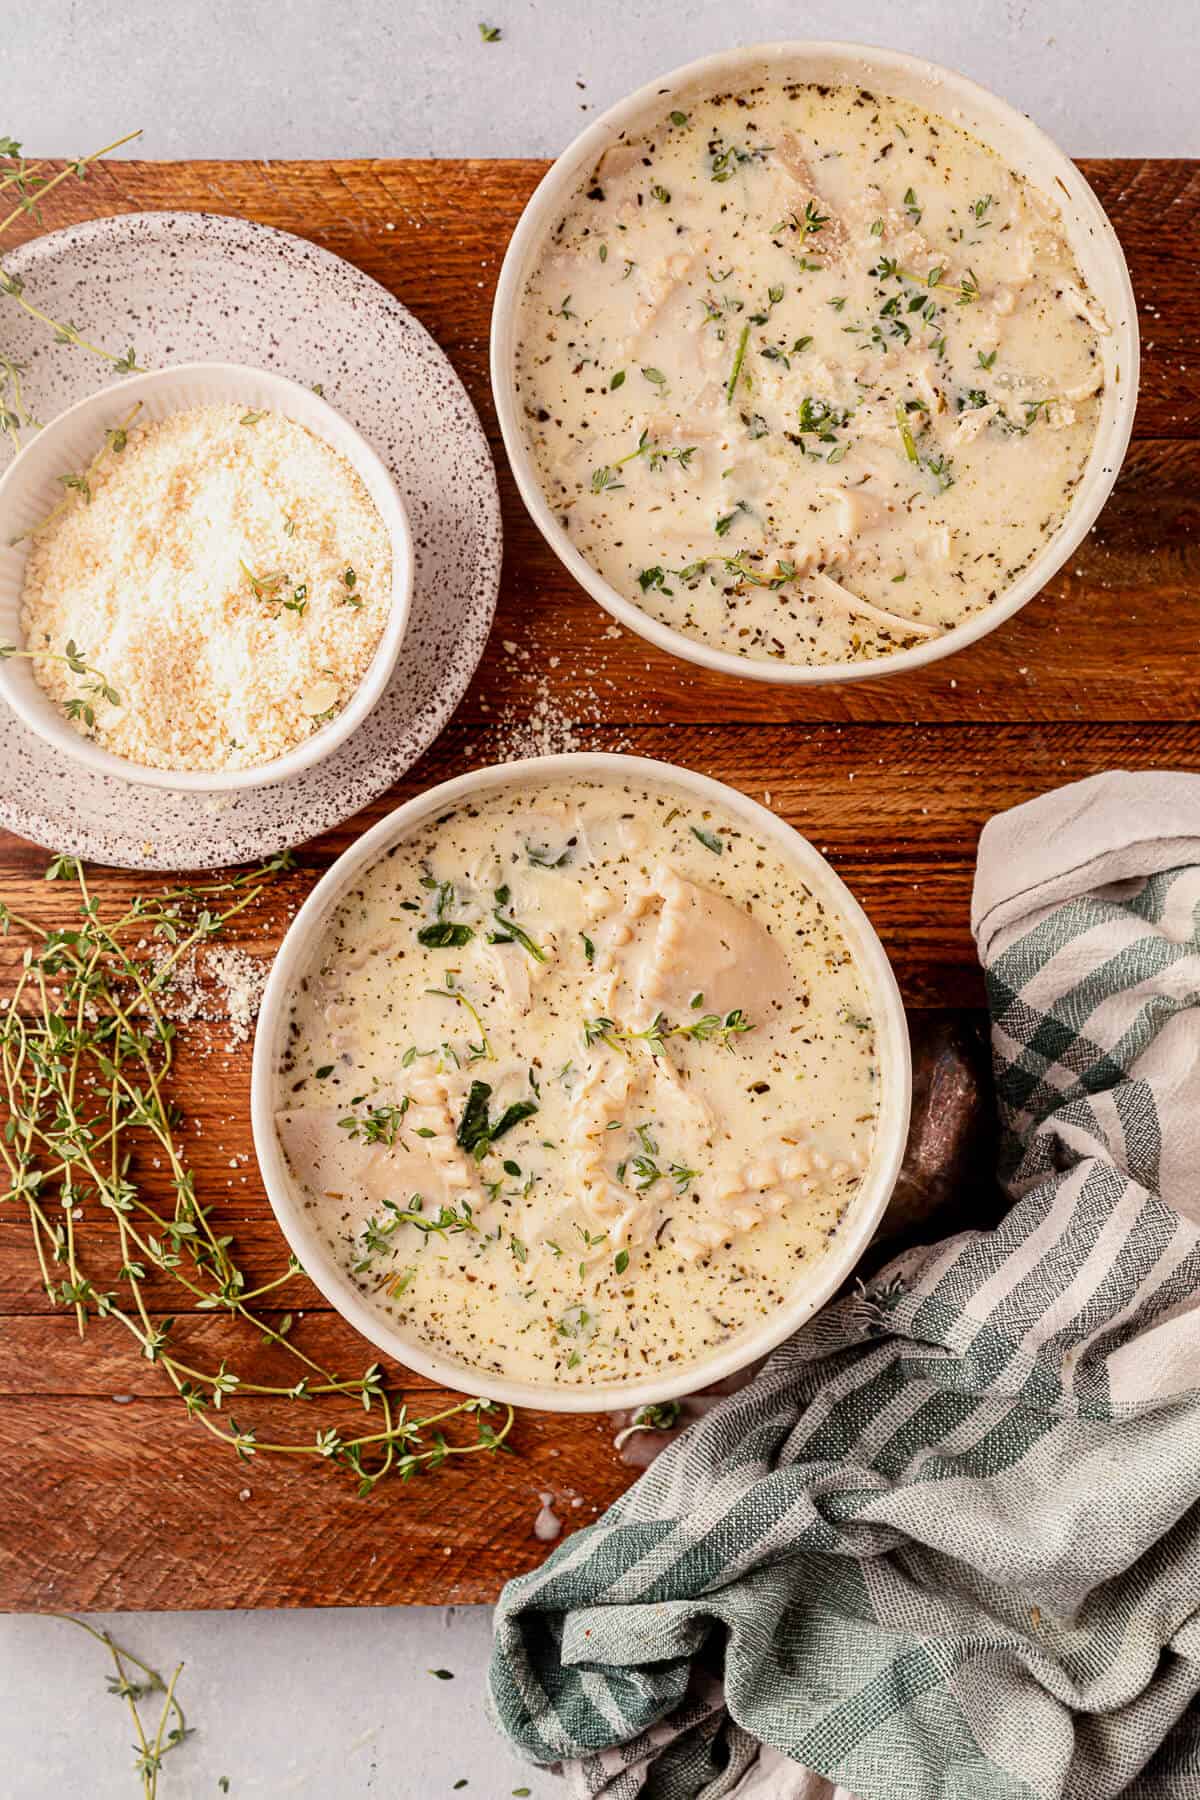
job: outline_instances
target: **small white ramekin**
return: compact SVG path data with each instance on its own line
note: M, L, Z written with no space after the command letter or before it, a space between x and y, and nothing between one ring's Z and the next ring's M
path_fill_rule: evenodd
M508 246L495 294L491 332L491 372L494 400L508 457L526 507L544 538L580 585L621 623L668 653L725 674L783 685L815 685L903 674L952 654L994 630L1036 595L1081 543L1112 489L1128 445L1137 399L1139 348L1136 305L1121 245L1092 189L1076 167L1030 119L967 78L904 52L833 42L784 42L736 49L700 59L645 85L598 117L557 159L529 199ZM576 549L543 494L525 432L515 386L516 356L522 294L537 257L577 190L609 146L656 123L673 107L684 108L716 92L738 91L780 75L803 83L858 86L933 111L977 138L1060 206L1065 233L1088 285L1105 310L1112 331L1100 340L1106 379L1096 437L1085 471L1061 527L1019 578L991 606L942 636L884 658L812 666L753 660L708 646L660 622L611 586Z
M413 555L407 514L391 472L355 427L314 391L279 374L235 364L193 363L130 377L85 397L42 428L20 452L0 480L0 642L22 646L20 603L30 539L21 537L62 499L61 476L85 469L103 443L106 431L122 423L139 402L134 424L145 425L191 407L232 403L277 413L304 426L344 456L362 480L388 531L392 555L392 594L387 624L362 681L343 710L286 754L256 766L240 769L188 771L148 766L112 753L80 734L37 683L28 657L0 658L0 695L31 729L59 751L102 775L173 790L214 794L282 781L323 759L359 726L379 700L395 665L407 626L413 583ZM89 661L104 669L103 645L85 645Z
M852 895L810 841L765 808L722 783L673 765L640 757L586 752L523 760L462 775L413 799L377 823L334 863L297 913L277 954L260 1006L253 1058L251 1113L257 1159L275 1216L289 1244L324 1297L360 1334L391 1357L444 1386L518 1406L561 1412L596 1412L641 1406L696 1392L755 1362L798 1328L833 1294L855 1266L874 1233L897 1178L907 1138L911 1095L910 1050L904 1011L891 967L873 928ZM274 1117L280 1100L277 1070L287 1031L289 1004L326 924L347 892L374 862L437 815L485 792L565 778L604 778L668 782L708 805L730 813L779 852L841 924L864 984L876 1026L880 1077L880 1107L875 1142L863 1182L819 1262L769 1321L713 1354L684 1367L621 1383L581 1387L509 1380L437 1354L369 1306L317 1232L292 1180L278 1140Z

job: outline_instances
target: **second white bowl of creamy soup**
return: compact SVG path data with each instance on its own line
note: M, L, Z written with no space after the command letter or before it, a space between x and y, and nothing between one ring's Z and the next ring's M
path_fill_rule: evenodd
M507 252L493 311L492 382L507 450L530 514L568 569L616 618L668 651L726 673L793 684L859 678L916 667L971 643L1027 603L1079 544L1109 493L1127 446L1136 401L1138 345L1135 305L1120 245L1081 173L1027 118L965 78L903 54L840 44L778 44L710 56L643 88L599 119L557 161L531 198Z
M575 754L488 769L441 785L379 823L327 873L292 925L269 980L256 1037L252 1105L256 1148L273 1207L294 1251L332 1304L374 1344L443 1383L504 1401L576 1412L636 1406L698 1390L765 1355L831 1295L863 1253L894 1184L907 1132L910 1084L907 1030L893 975L867 918L818 852L787 824L731 788L666 764L618 755Z

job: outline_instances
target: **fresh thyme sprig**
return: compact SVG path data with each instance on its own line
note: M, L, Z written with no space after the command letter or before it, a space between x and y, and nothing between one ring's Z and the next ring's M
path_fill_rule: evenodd
M940 493L946 491L955 481L953 462L940 451L932 455L923 456L919 449L909 421L909 411L914 407L919 411L925 411L924 406L897 401L895 411L896 422L907 460L918 467L927 470L933 477Z
M644 1405L636 1410L630 1423L613 1440L613 1448L619 1451L630 1438L638 1433L650 1431L665 1433L675 1428L681 1417L681 1403L672 1401Z
M239 567L246 578L256 599L271 602L277 601L288 578L287 572L282 570L271 571L262 575L256 575L243 560L238 558Z
M24 214L39 224L43 221L39 204L60 184L71 177L84 178L91 165L141 135L139 130L126 134L100 150L69 162L53 176L42 175L46 163L29 161L20 155L20 144L11 137L0 138L0 192L6 192L16 202L0 222L0 236ZM85 337L76 325L57 321L27 298L21 278L11 274L0 265L0 293L15 301L23 311L49 329L57 343L82 348L110 363L118 374L139 371L133 346L118 355ZM3 427L18 448L20 425L33 423L32 419L17 417L17 423Z
M129 427L141 409L142 402L138 401L132 406L116 425L106 430L102 444L83 471L69 472L57 478L65 490L63 499L22 533L9 541L14 546L39 534L71 505L73 496L78 495L86 505L92 501L92 478L96 470L108 455L121 453L126 448Z
M95 723L94 707L88 695L96 695L112 706L121 705L120 695L100 670L88 664L72 639L68 639L62 654L44 649L35 652L12 645L0 643L0 661L14 658L33 659L39 656L61 663L79 677L92 676L82 695L72 696L63 703L66 716L73 720L81 717L90 729Z
M696 451L696 446L677 447L665 450L659 449L647 430L643 429L636 447L610 465L602 465L593 471L591 479L591 491L597 494L622 488L623 484L618 478L618 471L629 463L645 455L653 472L658 472L667 462L674 461L687 468Z
M469 1061L484 1060L495 1061L496 1058L481 1017L476 1007L463 991L454 984L452 976L447 978L447 985L442 988L429 988L424 991L427 995L448 999L460 1006L469 1014L480 1034L479 1039L473 1042L468 1039Z
M23 951L11 1001L0 1019L0 1090L6 1115L0 1150L9 1185L0 1200L26 1213L44 1287L53 1305L72 1308L81 1337L95 1317L119 1324L177 1392L189 1417L244 1461L261 1454L330 1461L349 1472L364 1497L386 1476L408 1479L455 1456L496 1449L507 1438L513 1419L511 1407L492 1425L493 1404L468 1398L423 1418L411 1418L401 1396L388 1389L377 1363L357 1377L334 1373L307 1353L291 1334L291 1315L277 1322L269 1311L302 1269L292 1257L283 1273L252 1288L235 1258L233 1243L201 1200L181 1142L181 1115L170 1091L176 1029L162 1009L161 994L183 958L221 933L291 863L286 854L247 875L138 898L106 918L79 862L66 855L53 859L46 879L73 883L79 901L74 922L47 926L0 906L0 931L17 935ZM195 1366L175 1341L176 1320L154 1321L144 1288L152 1275L176 1282L186 1309L226 1313L229 1331L277 1349L300 1366L294 1386L270 1384L241 1376L223 1359L217 1368ZM231 1416L226 1402L233 1396L307 1403L357 1402L370 1416L366 1430L323 1425L308 1435L267 1442ZM115 1224L121 1266L103 1269L84 1252L85 1225L76 1215L94 1209ZM143 1156L163 1166L174 1198L165 1205L144 1193L138 1174ZM452 1420L474 1423L474 1436L449 1443L440 1428Z
M743 365L750 334L750 327L748 323L742 328L738 341L731 370L726 389L726 402L732 404Z
M107 1649L116 1672L108 1678L108 1691L126 1702L136 1736L134 1769L141 1781L143 1800L157 1800L159 1775L166 1755L181 1745L191 1733L175 1691L184 1666L178 1663L167 1683L160 1673L114 1640L109 1633L71 1615L51 1614L56 1618L79 1627ZM155 1693L163 1696L160 1718L152 1736L139 1711L139 1704ZM130 1677L130 1668L138 1671L141 1679Z
M24 366L0 352L0 429L8 436L15 452L21 448L20 431L26 428L40 424L29 410L24 397L21 379L26 371Z
M613 1049L628 1054L636 1044L643 1044L653 1056L661 1054L669 1037L681 1037L700 1042L715 1042L727 1048L732 1038L750 1031L754 1026L739 1007L723 1015L708 1013L687 1024L670 1023L665 1014L659 1013L648 1027L638 1030L620 1026L612 1018L600 1017L585 1020L583 1028L585 1048L601 1041Z
M894 258L882 257L868 273L880 280L897 278L922 290L942 290L955 293L960 307L978 302L980 295L979 280L970 269L956 280L944 280L944 265L936 264L923 276L905 268Z
M460 1210L443 1203L436 1214L425 1212L423 1196L414 1193L405 1207L392 1200L383 1200L385 1218L383 1223L374 1215L368 1218L361 1230L362 1256L353 1264L353 1272L359 1274L370 1268L377 1256L393 1254L398 1246L392 1241L401 1224L411 1224L426 1237L435 1234L445 1237L466 1232L475 1234L478 1230L470 1204L464 1201Z

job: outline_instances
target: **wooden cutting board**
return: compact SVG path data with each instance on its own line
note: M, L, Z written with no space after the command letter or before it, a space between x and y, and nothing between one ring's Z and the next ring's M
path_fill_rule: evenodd
M582 745L669 757L763 797L822 847L866 907L893 961L917 1030L941 1009L978 1009L983 994L967 920L977 834L988 815L1054 785L1114 766L1200 768L1200 162L1096 161L1084 165L1125 246L1142 312L1143 372L1135 438L1115 494L1071 565L1014 620L969 651L911 677L797 692L725 680L671 659L623 632L570 581L527 521L503 464L487 383L489 303L506 240L543 166L530 162L348 162L309 164L112 164L60 189L46 208L46 226L133 209L200 209L242 215L307 237L357 264L402 298L448 350L493 436L504 503L507 550L499 619L480 673L451 727L405 782L357 819L300 851L300 868L238 926L235 941L265 962L314 877L371 821L415 790L513 751L512 722L540 704L573 721ZM244 1468L196 1427L116 1327L93 1323L84 1342L42 1293L27 1230L11 1210L0 1218L0 1607L12 1609L211 1607L493 1601L502 1583L544 1554L531 1530L540 1491L551 1491L569 1530L594 1518L631 1480L603 1417L520 1416L510 1457L473 1459L361 1503L334 1471L258 1460ZM250 1048L225 1052L226 1030L192 1026L211 1054L184 1053L178 1094L201 1132L193 1139L198 1188L261 1281L282 1268L282 1245L254 1168L248 1114ZM66 890L43 883L44 852L0 834L0 899L48 921L66 923ZM362 1367L365 1348L308 1287L289 1294L315 1352L340 1366ZM190 1344L220 1360L223 1325L208 1314L181 1320ZM282 1407L244 1402L238 1416L267 1438ZM115 898L148 882L97 870L92 890ZM437 1398L420 1379L403 1378L415 1405Z

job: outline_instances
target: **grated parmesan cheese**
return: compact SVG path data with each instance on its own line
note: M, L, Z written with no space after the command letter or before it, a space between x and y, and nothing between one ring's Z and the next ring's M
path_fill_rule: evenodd
M86 698L94 723L75 717L76 728L116 754L154 767L197 770L252 767L284 754L346 705L370 664L390 611L392 570L389 534L361 480L346 458L306 428L275 414L221 405L192 408L128 432L125 448L106 457L90 477L90 501L81 493L37 535L27 561L21 624L37 681L59 703ZM116 706L88 690L94 681L37 652L63 653L72 638L84 659L120 696Z
M173 1023L186 1024L198 1019L228 1025L229 1037L224 1049L232 1051L248 1041L267 981L267 967L238 946L207 947L202 958L196 950L176 962L170 949L164 949L153 961L156 975L169 970L169 980L159 991L159 1008Z

